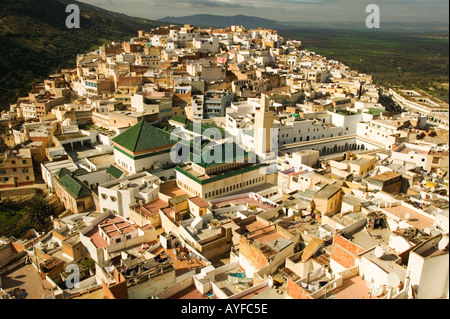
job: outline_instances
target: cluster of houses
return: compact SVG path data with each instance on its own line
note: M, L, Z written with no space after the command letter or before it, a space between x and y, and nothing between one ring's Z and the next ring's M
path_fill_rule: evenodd
M3 239L0 248L6 264L26 255L41 275L53 286L52 299L393 299L449 298L448 236L449 232L449 152L448 105L420 90L384 90L374 85L370 76L304 49L300 41L282 39L275 30L261 29L247 30L237 25L218 30L174 25L141 32L127 42L107 44L92 52L77 55L76 68L63 70L33 88L29 94L1 114L0 126L4 148L0 157L0 190L29 187L42 180L58 214L52 221L54 229L46 234L30 231L24 239ZM401 108L401 113L380 104L380 94L389 95ZM79 280L72 286L69 265L81 268Z

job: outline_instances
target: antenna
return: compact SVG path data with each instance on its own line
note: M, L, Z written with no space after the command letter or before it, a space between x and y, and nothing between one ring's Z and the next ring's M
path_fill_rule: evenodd
M447 246L449 243L449 237L447 236L443 236L439 242L438 247L440 250L444 250Z
M381 295L384 291L384 289L381 285L377 284L372 284L370 288L370 291L373 296L377 297Z
M374 251L375 256L378 258L379 258L383 257L384 253L384 251L382 247L381 246L377 246Z

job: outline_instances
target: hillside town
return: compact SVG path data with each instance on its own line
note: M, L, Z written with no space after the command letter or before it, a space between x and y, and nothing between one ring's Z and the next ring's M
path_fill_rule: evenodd
M0 200L40 188L52 210L50 231L29 230L24 237L0 236L0 294L3 299L332 299L449 299L449 105L422 90L377 87L370 76L305 49L301 41L285 39L272 29L247 30L240 26L217 29L170 25L140 32L128 41L100 46L96 51L76 54L76 67L48 76L0 116Z

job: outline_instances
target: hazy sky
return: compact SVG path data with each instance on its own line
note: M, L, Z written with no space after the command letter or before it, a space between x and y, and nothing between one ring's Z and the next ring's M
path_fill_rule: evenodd
M199 14L235 15L241 14L283 21L319 21L340 22L344 21L353 22L365 21L368 14L364 11L368 4L379 4L381 15L381 21L390 22L396 21L403 22L449 22L449 0L186 0L182 1L174 0L79 0L79 1L95 5L105 9L126 14L132 16L141 17L155 20L167 16L181 16Z

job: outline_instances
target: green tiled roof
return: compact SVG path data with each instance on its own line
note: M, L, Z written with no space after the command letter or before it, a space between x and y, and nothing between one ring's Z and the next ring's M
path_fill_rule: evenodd
M192 122L185 117L179 116L180 115L176 115L174 116L169 120L176 122L180 123L181 124L185 124L183 125L190 123L188 122Z
M207 129L211 128L216 129L220 132L221 136L221 138L225 138L225 132L223 129L211 124L207 124L204 123L200 124L201 132L202 136L203 135ZM195 124L191 122L186 127L186 129L192 132L194 132L194 126ZM211 137L213 136L209 136L207 137Z
M87 170L83 168L78 168L80 169L77 169L73 172L74 176L82 175L88 173L88 171Z
M383 113L385 113L387 112L377 108L368 108L369 114L376 115Z
M186 129L192 132L194 132L194 125L198 123L193 124L195 123L194 122L182 116L176 115L169 119L184 125ZM222 138L225 138L225 130L215 125L204 123L200 123L201 131L202 135L206 129L211 128L218 129L220 133Z
M145 121L142 121L127 130L113 139L113 143L114 142L128 150L132 152L137 152L149 150L171 145L175 144L177 142L170 139L170 133L167 132L153 126L149 123Z
M81 198L87 197L91 195L91 192L89 188L80 181L69 174L67 174L60 178L59 181L76 199Z
M63 176L67 175L71 175L71 171L69 169L65 168L62 168L56 172L55 174L60 180Z
M195 154L191 153L191 161L200 166L205 168L241 160L248 157L248 153L234 143L227 143L232 145L221 144L216 146L202 145L202 150L201 154ZM215 162L215 152L220 152L221 158L220 162Z
M112 176L116 179L118 179L122 177L124 173L124 171L123 171L116 166L114 165L110 165L112 166L109 166L106 172Z

